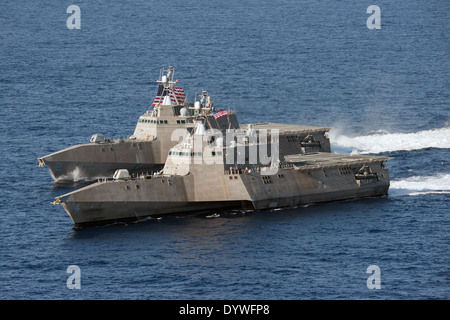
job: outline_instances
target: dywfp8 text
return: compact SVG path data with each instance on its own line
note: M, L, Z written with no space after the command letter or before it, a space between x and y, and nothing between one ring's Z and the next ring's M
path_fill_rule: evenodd
M223 314L226 315L230 314L235 315L246 315L251 314L249 315L258 314L256 315L263 314L268 315L269 313L269 305L224 305Z

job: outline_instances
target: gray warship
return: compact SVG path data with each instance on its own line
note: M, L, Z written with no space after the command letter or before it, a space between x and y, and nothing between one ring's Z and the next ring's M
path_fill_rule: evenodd
M165 164L169 149L176 145L180 140L173 134L179 130L192 131L195 122L199 119L203 119L209 128L224 131L232 129L246 129L249 125L240 125L235 112L231 110L221 110L214 107L210 97L205 91L198 95L199 100L192 103L186 102L186 95L183 89L178 86L178 80L174 80L174 68L170 66L167 70L161 69L156 96L150 109L139 117L133 134L125 139L116 139L106 138L101 134L94 134L91 138L89 143L76 145L37 159L40 167L46 165L55 181L60 183L78 181L94 181L99 178L106 178L111 177L117 169L126 169L130 174L134 173L161 170ZM326 134L331 128L300 125L289 125L270 123L253 124L254 129L275 128L280 129L280 146L285 154L309 151L319 151L330 152L330 142Z
M197 119L192 130L185 135L182 140L170 149L163 169L156 172L146 172L132 174L125 168L116 170L113 178L101 179L92 184L56 198L54 204L61 204L73 221L75 229L93 226L141 220L169 215L178 215L202 211L210 211L236 208L241 209L261 210L315 203L367 197L379 197L387 194L390 182L388 168L383 164L391 158L381 156L359 155L348 155L297 148L297 152L286 152L280 147L284 138L278 128L269 128L270 124L255 126L249 124L244 128L226 130L225 138L221 131L208 126L206 119ZM317 147L317 143L310 137L308 141L311 147Z

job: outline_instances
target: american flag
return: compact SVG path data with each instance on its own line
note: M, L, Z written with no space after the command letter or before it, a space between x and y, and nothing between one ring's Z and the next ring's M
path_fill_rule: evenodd
M154 100L152 105L153 107L164 102L164 98L167 94L171 99L171 103L174 104L177 102L180 104L184 103L186 98L184 90L180 87L173 87L173 92L171 89L168 93L164 88L163 85L159 85L157 94Z
M213 114L215 119L217 119L228 114L229 113L225 110L218 110L217 112Z

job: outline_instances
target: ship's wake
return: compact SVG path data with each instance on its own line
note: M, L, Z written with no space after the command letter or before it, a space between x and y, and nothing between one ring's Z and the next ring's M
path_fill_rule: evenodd
M407 195L412 196L430 194L450 194L450 174L439 174L434 176L414 176L403 179L391 181L390 185L389 194L391 196L402 196Z
M442 128L408 133L389 133L384 131L380 131L370 134L361 136L351 137L339 134L339 130L334 130L330 131L330 136L333 152L359 154L374 154L401 151L408 151L432 148L437 148L441 149L450 148L450 127L446 125ZM392 179L390 185L389 196L402 196L407 195L411 196L429 194L450 194L450 174L446 173L439 173L439 174L428 176L422 176L418 175L402 179Z
M450 148L450 127L447 126L439 129L426 130L410 133L390 133L383 131L379 131L373 134L361 136L351 137L339 134L339 130L332 130L329 134L331 141L333 152L341 152L357 154L374 154L386 152L419 150L429 148Z

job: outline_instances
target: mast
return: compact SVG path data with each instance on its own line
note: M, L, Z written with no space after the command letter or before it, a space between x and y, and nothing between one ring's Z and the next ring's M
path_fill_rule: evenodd
M174 68L170 65L167 70L161 68L160 74L160 78L155 82L159 83L157 95L154 105L159 104L167 105L174 104L183 104L185 99L185 95L183 90L174 86L179 80L174 80ZM174 103L168 99L174 99Z

